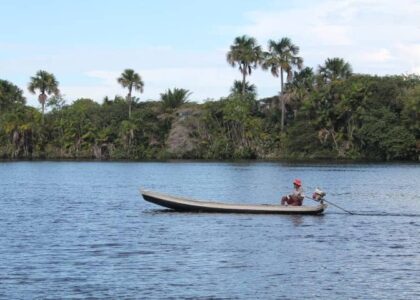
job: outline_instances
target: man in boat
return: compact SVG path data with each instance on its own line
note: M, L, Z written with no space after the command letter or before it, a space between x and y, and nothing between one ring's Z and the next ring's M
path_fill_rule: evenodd
M292 194L285 196L282 197L281 201L281 205L285 205L300 206L302 205L304 197L305 197L304 192L302 187L302 183L300 179L295 179L293 182L294 186L294 190L293 190Z

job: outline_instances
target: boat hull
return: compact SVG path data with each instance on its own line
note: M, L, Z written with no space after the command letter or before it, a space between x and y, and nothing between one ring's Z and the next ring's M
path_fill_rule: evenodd
M143 195L144 200L164 207L178 211L202 212L223 213L235 213L258 214L307 214L311 215L322 214L326 207L326 205L322 204L315 206L294 206L274 205L266 204L262 205L252 204L235 204L214 202L202 201L169 195L147 190L142 190L139 192Z

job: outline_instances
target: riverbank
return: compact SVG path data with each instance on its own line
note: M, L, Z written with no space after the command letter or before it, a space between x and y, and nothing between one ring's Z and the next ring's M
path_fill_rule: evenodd
M68 106L56 100L44 117L36 109L16 103L0 113L0 159L52 159L147 160L190 159L219 160L244 159L331 160L420 161L420 120L419 115L420 79L414 76L395 76L381 77L365 75L355 75L347 79L312 85L303 99L289 99L285 107L286 113L284 130L281 123L282 114L277 96L256 100L255 94L233 94L221 99L202 103L185 103L170 108L160 101L131 103L131 115L127 115L128 103L120 97L109 99L100 104L90 99L79 99Z

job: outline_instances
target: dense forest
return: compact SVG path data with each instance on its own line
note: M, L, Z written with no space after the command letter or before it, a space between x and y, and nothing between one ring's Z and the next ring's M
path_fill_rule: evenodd
M227 55L227 62L239 70L242 80L233 82L230 94L220 99L196 103L190 100L191 92L182 88L175 88L162 91L160 98L153 101L140 101L134 93L142 93L145 85L140 75L131 69L125 70L117 80L128 92L126 97L105 97L101 103L88 99L79 99L68 105L60 94L59 84L54 75L41 70L28 80L28 90L37 95L41 106L40 110L27 105L21 89L9 81L0 79L0 159L97 159L101 160L128 159L134 160L183 158L188 159L292 159L407 160L420 161L420 76L414 75L374 76L353 73L351 65L340 58L329 58L315 70L303 66L303 58L299 57L299 48L286 38L276 41L269 41L267 52L263 50L252 37L242 36L235 39ZM247 80L258 66L279 78L279 93L270 98L258 99L257 88Z

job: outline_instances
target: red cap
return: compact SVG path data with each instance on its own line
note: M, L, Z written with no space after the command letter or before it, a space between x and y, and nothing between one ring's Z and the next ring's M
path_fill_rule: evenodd
M302 184L302 183L300 179L296 179L292 182L295 184L299 186L303 185Z

